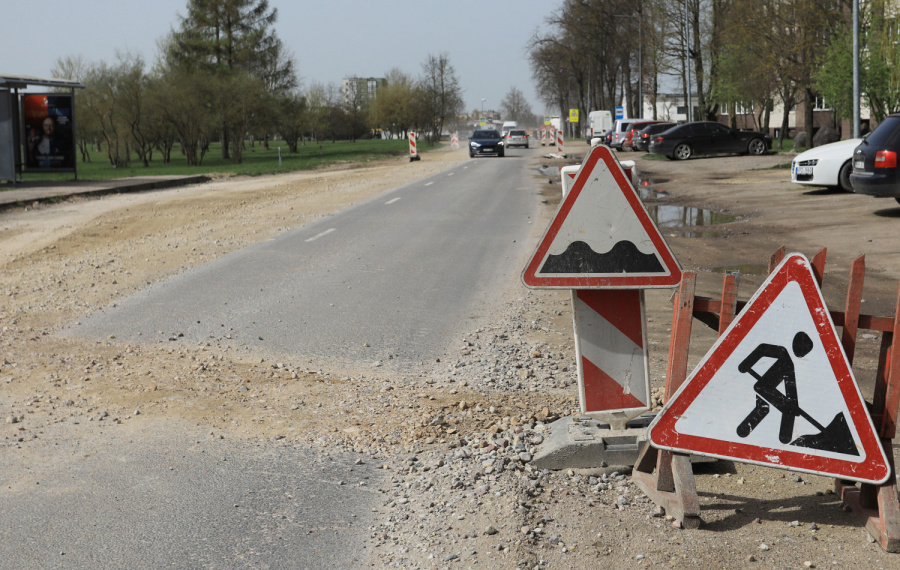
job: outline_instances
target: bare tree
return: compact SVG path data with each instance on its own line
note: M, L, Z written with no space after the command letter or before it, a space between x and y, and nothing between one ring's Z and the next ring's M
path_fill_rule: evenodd
M462 90L453 68L446 53L442 53L438 55L428 55L422 66L423 72L420 82L422 93L422 98L427 115L429 138L432 142L438 141L448 118L457 115L462 106Z
M504 119L514 121L523 125L530 125L534 120L534 114L529 104L522 91L513 85L507 93L500 104Z

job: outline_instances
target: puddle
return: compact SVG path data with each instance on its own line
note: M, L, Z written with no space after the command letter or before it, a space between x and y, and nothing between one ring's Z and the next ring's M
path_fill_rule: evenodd
M706 209L692 207L662 204L647 204L646 207L649 214L659 228L671 228L705 226L729 223L735 221L736 217L726 214L722 214Z
M735 265L712 267L710 271L718 273L738 272L742 274L763 275L768 275L768 266L765 264L746 264L744 265Z
M638 190L641 200L652 200L656 199L669 197L671 195L666 191L657 189L652 187L638 186Z

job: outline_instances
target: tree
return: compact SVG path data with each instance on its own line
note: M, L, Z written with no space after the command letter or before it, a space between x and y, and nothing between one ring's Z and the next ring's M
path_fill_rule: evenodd
M860 84L865 87L862 96L866 99L874 121L881 122L889 114L900 110L900 70L897 65L900 60L900 51L891 32L893 21L888 15L888 4L883 0L876 0L866 5L867 10L861 14L861 35L864 41L860 51ZM820 69L816 75L816 88L840 118L852 118L853 108L852 75L853 71L852 48L852 31L847 27L833 36L825 52Z
M456 116L462 107L462 91L454 69L446 52L438 55L428 55L422 66L423 72L420 82L422 93L422 98L427 116L427 128L429 132L429 139L433 142L438 141L448 118Z
M522 92L517 87L513 86L507 93L500 104L504 119L514 121L523 125L530 125L534 119L534 114L531 109L530 105Z
M188 0L187 15L181 18L179 31L173 32L167 55L171 66L220 78L243 74L261 80L267 94L274 95L286 93L297 87L293 59L285 53L280 39L275 35L273 27L277 19L277 9L270 9L268 0ZM224 122L221 126L223 158L229 158L229 149L234 148L227 138L231 134L243 135ZM248 86L242 81L234 83L232 79L223 79L223 84L240 85L243 90ZM229 112L220 109L215 112L222 117L229 116Z
M369 110L369 127L374 128L380 128L390 136L402 137L415 122L416 86L413 78L398 68L394 68L386 73L386 85L379 90L377 95Z

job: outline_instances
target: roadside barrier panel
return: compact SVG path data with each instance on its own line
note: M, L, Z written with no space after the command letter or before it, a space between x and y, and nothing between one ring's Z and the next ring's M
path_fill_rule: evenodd
M835 479L835 488L845 505L849 506L878 544L887 552L900 552L900 512L892 450L900 403L900 343L894 341L900 337L900 286L893 317L860 314L865 268L864 255L852 262L844 311L828 311L835 327L841 327L840 343L848 361L852 364L859 330L878 331L882 334L873 400L868 406L879 443L888 463L889 474L884 484L856 483L842 479ZM664 396L667 403L686 380L689 344L693 319L699 320L722 335L747 304L737 300L737 280L734 274L725 274L720 298L695 296L696 274L686 272L674 297L672 328ZM647 442L641 450L633 472L633 480L648 497L687 528L697 528L702 522L696 484L688 454L659 449ZM822 248L810 263L817 284L821 287L827 251ZM770 275L786 256L783 246L773 254L768 262Z
M409 143L410 161L417 161L421 159L417 152L416 144L416 140L417 136L415 132L410 131L408 134Z

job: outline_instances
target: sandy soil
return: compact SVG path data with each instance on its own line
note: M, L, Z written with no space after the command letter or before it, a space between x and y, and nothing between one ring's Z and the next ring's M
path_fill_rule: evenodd
M210 346L128 345L56 336L60 326L190 267L289 230L401 184L427 176L467 158L464 151L423 153L423 161L410 164L404 158L366 166L271 177L229 179L180 189L36 205L0 214L0 421L0 455L20 461L46 456L68 421L116 423L138 435L144 419L173 418L232 437L338 446L401 460L403 455L428 443L443 444L426 419L449 410L469 409L469 415L444 430L456 435L494 425L486 410L539 410L548 406L558 416L576 412L574 387L540 393L525 391L499 395L466 389L465 382L451 392L384 377L383 389L391 392L392 405L361 412L352 403L361 396L354 378L292 362L275 362L223 353ZM898 567L897 555L885 555L832 493L829 479L724 462L696 469L705 526L696 531L677 530L627 481L620 487L629 499L627 506L590 495L588 477L569 472L546 480L541 494L529 495L528 503L495 505L494 518L469 518L516 529L498 548L494 534L473 529L470 543L481 559L414 557L403 544L422 544L417 528L399 526L395 537L373 541L373 565L521 567L637 567L685 563L707 567ZM790 161L781 156L704 158L678 163L637 158L638 172L664 204L704 208L734 216L736 221L711 227L689 227L698 237L687 237L682 228L662 230L685 269L698 272L698 294L714 296L721 287L721 267L741 267L741 299L747 299L762 281L768 257L779 245L811 256L821 247L829 248L824 291L831 308L842 307L850 261L865 253L868 270L862 312L879 315L894 313L900 264L895 235L900 212L895 203L790 185L788 170L771 167ZM522 333L530 346L555 347L562 360L572 360L567 292L521 290L497 316L513 313L523 322L541 323ZM670 291L647 292L653 385L662 386L671 314ZM863 334L854 367L864 395L871 396L879 337ZM696 322L689 361L696 363L715 337ZM545 197L547 220L559 200L559 185L534 176ZM422 528L440 524L440 513L422 513ZM336 385L348 395L340 401L331 397ZM570 153L584 153L585 146L570 142ZM423 422L409 421L411 406ZM395 507L379 515L394 520ZM21 482L0 481L10 490ZM555 532L561 540L541 539ZM535 165L561 162L536 159Z

